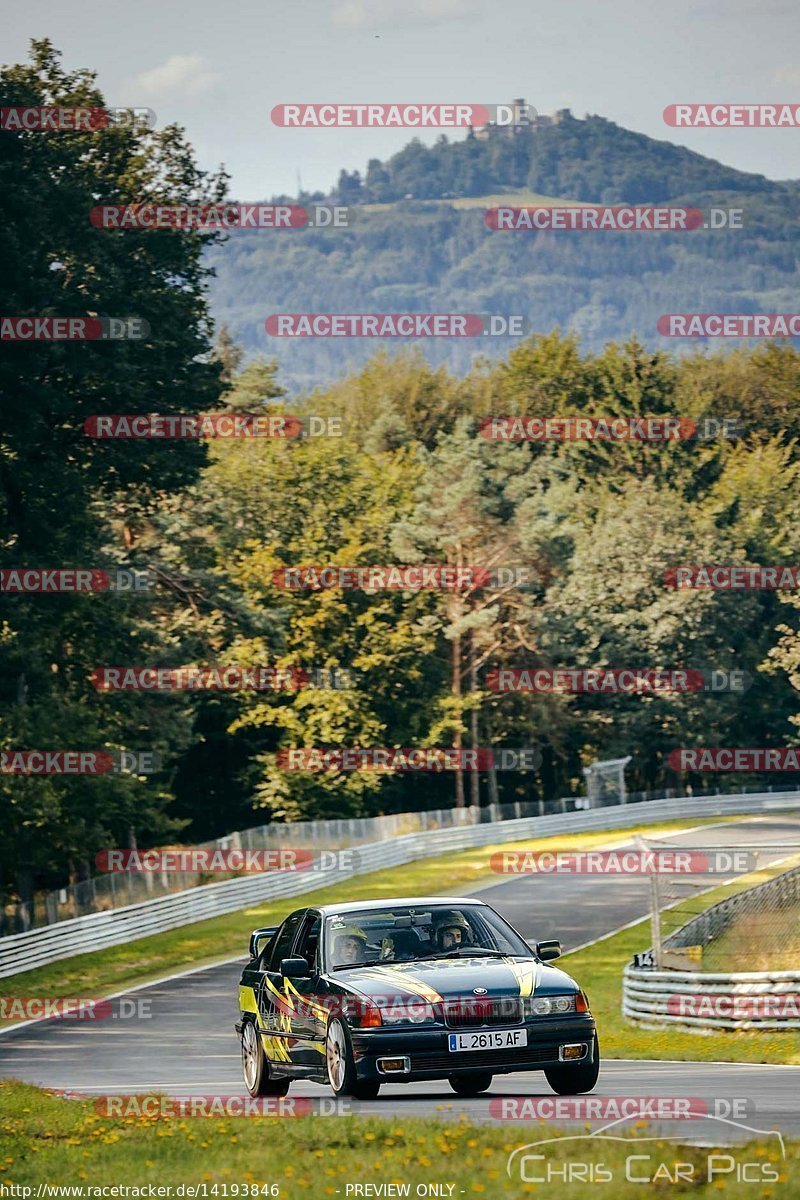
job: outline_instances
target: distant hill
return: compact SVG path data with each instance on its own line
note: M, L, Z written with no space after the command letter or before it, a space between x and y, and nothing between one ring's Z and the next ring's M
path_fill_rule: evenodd
M800 185L734 170L679 146L631 132L595 115L580 121L565 111L551 125L514 134L497 130L451 142L443 137L429 149L415 139L385 163L371 159L365 175L343 172L330 198L360 207L354 227L345 231L241 232L208 253L218 277L212 283L212 309L249 351L278 356L285 380L303 389L339 375L368 358L380 344L374 339L279 339L266 336L263 319L272 312L480 312L525 314L540 332L557 325L578 332L589 350L636 333L649 345L684 351L689 343L660 338L655 329L659 314L674 311L729 312L796 311ZM503 202L518 204L570 202L682 204L743 209L742 230L699 229L689 233L495 232L485 227L484 208ZM495 356L507 352L508 339L423 340L429 360L466 370L476 354Z
M597 115L578 120L566 109L546 119L544 127L493 128L452 143L444 136L430 149L415 139L385 163L371 159L363 182L358 172L341 174L338 188L346 202L388 202L406 198L433 199L483 195L497 189L528 189L540 193L602 203L658 203L687 192L728 191L768 191L772 185L765 177L750 175L722 165L685 148L629 131Z

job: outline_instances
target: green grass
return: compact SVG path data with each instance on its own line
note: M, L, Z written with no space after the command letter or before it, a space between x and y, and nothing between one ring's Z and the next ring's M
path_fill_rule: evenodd
M743 915L703 950L702 969L710 971L731 971L744 969L758 971L796 970L800 957L800 910L796 907L769 910Z
M93 1102L58 1098L30 1086L7 1081L0 1083L0 1184L35 1187L40 1183L70 1185L207 1185L208 1196L232 1195L233 1185L278 1184L280 1200L346 1200L345 1184L409 1183L412 1197L418 1184L453 1184L452 1197L512 1198L542 1194L542 1187L506 1176L508 1153L532 1141L556 1136L556 1131L539 1123L473 1125L469 1122L345 1116L330 1117L211 1119L105 1118L97 1115ZM653 1185L656 1195L706 1197L719 1195L719 1182L707 1183L709 1149L637 1140L649 1136L646 1125L623 1127L632 1142L556 1142L544 1147L548 1163L537 1165L537 1172L562 1170L577 1160L603 1165L614 1175L613 1185L603 1195L626 1198L642 1195L642 1184L625 1182L625 1157L635 1154L650 1154L649 1175L661 1161L691 1163L698 1182L679 1186ZM797 1195L797 1191L781 1190L779 1183L799 1178L800 1142L787 1140L785 1162L776 1139L763 1138L735 1150L736 1160L756 1163L779 1176L776 1195ZM597 1195L595 1182L562 1183L557 1174L546 1194L577 1200ZM741 1200L774 1195L763 1183L730 1185ZM646 1166L636 1162L637 1174Z
M249 932L256 926L277 923L299 906L416 894L458 894L484 882L500 878L490 870L490 855L501 850L538 850L559 851L589 849L632 837L636 832L656 833L656 826L623 829L538 839L513 844L505 843L448 854L352 878L347 882L286 899L277 900L85 955L77 956L0 980L0 994L7 996L49 996L99 998L178 971L237 956L246 957ZM660 823L657 830L687 827L687 820ZM706 822L691 820L690 825L717 824L717 817Z

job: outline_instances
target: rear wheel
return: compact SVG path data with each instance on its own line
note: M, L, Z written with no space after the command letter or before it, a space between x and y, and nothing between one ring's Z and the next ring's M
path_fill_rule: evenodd
M243 1024L241 1036L242 1066L245 1085L251 1096L285 1096L289 1091L290 1079L270 1079L269 1064L262 1045L261 1038L253 1022L247 1019Z
M477 1072L450 1076L448 1080L453 1091L460 1096L474 1096L484 1092L490 1087L493 1080L492 1074L487 1072Z
M547 1068L543 1071L547 1080L553 1090L560 1095L571 1095L589 1092L595 1087L598 1078L600 1062L598 1041L596 1034L593 1043L593 1062Z

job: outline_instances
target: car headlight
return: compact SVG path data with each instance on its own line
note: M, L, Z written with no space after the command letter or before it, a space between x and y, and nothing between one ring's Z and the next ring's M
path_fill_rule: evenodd
M566 995L534 996L525 999L525 1017L567 1014L586 1010L585 1006L578 1006L579 993L571 993Z
M378 1006L383 1024L392 1026L407 1025L418 1025L434 1021L436 1016L431 1005L424 1001L411 1000Z

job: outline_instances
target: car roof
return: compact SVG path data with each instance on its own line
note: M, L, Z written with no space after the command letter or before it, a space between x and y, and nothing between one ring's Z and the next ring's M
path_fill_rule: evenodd
M472 897L436 896L416 897L385 898L319 906L312 906L324 916L328 916L366 910L380 910L398 906L446 906L450 908L460 905L483 906L483 902Z

